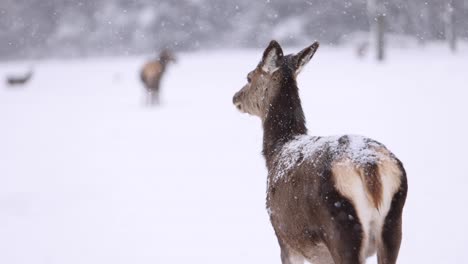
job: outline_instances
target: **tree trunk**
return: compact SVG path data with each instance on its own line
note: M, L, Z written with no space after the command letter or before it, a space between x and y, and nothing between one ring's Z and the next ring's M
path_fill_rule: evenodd
M456 24L455 17L455 0L449 0L448 5L447 3L446 15L445 20L446 18L445 36L448 41L450 49L452 52L456 52L457 46L456 44L457 40L455 22Z
M378 14L376 18L376 33L375 31L376 37L377 58L377 60L382 61L385 59L385 41L384 37L385 27L385 18L383 14Z
M379 0L368 0L368 12L371 34L372 37L371 42L375 48L376 56L377 61L383 61L385 58L385 15L383 3Z

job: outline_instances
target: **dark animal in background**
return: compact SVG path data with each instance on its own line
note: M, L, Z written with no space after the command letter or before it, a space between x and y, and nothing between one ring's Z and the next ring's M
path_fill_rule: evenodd
M369 43L367 42L362 42L358 44L356 48L356 54L358 58L364 58L367 54L369 51Z
M11 75L6 77L6 82L11 86L20 86L25 84L28 82L29 82L33 75L33 70L29 70L28 72L23 75Z
M168 50L163 50L160 54L159 59L153 60L146 63L141 70L140 76L143 83L146 89L147 93L147 103L151 105L158 104L160 103L160 86L161 80L164 75L167 66L169 62L174 62L177 60L172 53Z
M377 252L379 264L395 264L398 256L402 235L402 213L407 193L407 178L402 163L384 145L368 138L350 135L326 137L308 136L296 79L302 68L311 60L319 45L315 43L296 54L284 56L282 49L276 41L272 41L263 54L263 58L256 68L247 75L248 82L233 98L234 105L242 112L260 117L263 125L263 152L268 170L267 195L267 206L269 215L281 249L282 264L302 264L306 260L313 263L358 264L364 263L366 258ZM329 106L334 108L332 99Z

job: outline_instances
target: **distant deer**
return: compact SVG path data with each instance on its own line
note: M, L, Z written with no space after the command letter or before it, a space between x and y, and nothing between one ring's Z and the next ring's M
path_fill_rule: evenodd
M262 60L255 69L247 75L248 83L232 97L234 105L242 112L261 117L263 128L263 153L268 171L267 192L267 209L281 249L282 264L302 264L305 260L315 263L358 264L364 263L366 258L377 252L379 264L391 264L396 263L402 236L402 213L407 193L407 178L402 163L383 145L371 139L359 136L349 135L328 137L308 136L296 80L299 73L310 60L320 45L316 42L295 55L284 56L282 49L276 41L272 41L264 52Z
M358 58L364 58L367 54L369 50L369 43L367 42L362 42L358 44L356 48L356 54Z
M160 100L160 83L169 62L175 62L175 58L171 52L167 50L163 50L160 54L159 59L153 60L146 63L143 67L140 74L141 79L146 89L147 93L147 102L150 104L159 104Z
M6 78L6 82L11 86L17 86L26 84L31 78L33 74L33 70L32 69L23 75L7 76Z

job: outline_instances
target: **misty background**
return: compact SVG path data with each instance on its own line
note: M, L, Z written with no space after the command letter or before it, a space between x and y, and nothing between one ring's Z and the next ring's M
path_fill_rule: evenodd
M239 112L232 103L233 95L245 85L247 75L257 64L270 40L277 39L287 53L298 52L316 40L322 42L318 52L297 78L308 129L313 136L352 134L364 135L383 143L402 160L408 174L409 190L404 212L403 239L398 260L399 264L468 263L468 211L463 210L468 203L467 141L468 85L468 0L152 0L0 0L0 264L156 264L196 264L281 263L280 249L265 206L267 168L261 152L263 133L260 119ZM172 49L177 61L168 65L161 83L161 105L149 106L140 72L146 63L152 62L162 48ZM366 263L377 264L374 257Z
M276 0L253 1L249 0L152 0L129 1L125 0L1 0L0 5L0 60L21 59L38 59L48 57L77 57L103 55L126 55L154 53L163 48L178 50L187 50L264 47L272 37L287 45L302 45L317 39L324 44L339 45L349 43L358 38L362 40L368 37L373 18L369 14L369 4L367 0L292 0L288 1ZM380 12L385 19L385 32L414 39L421 44L434 41L441 41L448 38L447 28L448 20L453 21L453 32L460 39L468 39L468 0L393 0L381 2Z

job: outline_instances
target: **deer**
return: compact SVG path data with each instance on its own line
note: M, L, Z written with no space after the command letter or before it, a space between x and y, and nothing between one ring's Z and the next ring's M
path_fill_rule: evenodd
M356 56L359 58L364 58L367 54L369 51L369 43L367 41L363 41L365 42L358 43L356 49Z
M164 75L167 66L169 62L174 62L177 60L169 50L163 50L160 54L159 59L152 60L146 63L143 67L140 72L140 77L146 89L147 95L147 102L149 105L160 104L160 86L161 80Z
M377 253L378 264L396 264L402 237L402 214L407 194L407 178L402 162L382 144L372 139L356 135L326 136L310 136L308 132L297 85L297 76L314 55L319 46L317 41L296 54L284 55L280 44L273 39L263 53L263 57L254 70L247 74L247 84L233 96L233 103L240 112L260 117L263 129L263 155L265 159L267 171L267 186L266 205L269 218L280 247L282 264L301 264L305 261L322 264L358 264L365 263L365 259Z
M26 84L31 78L33 74L33 70L31 68L28 72L23 75L15 75L7 76L6 78L6 82L11 86L18 86Z

